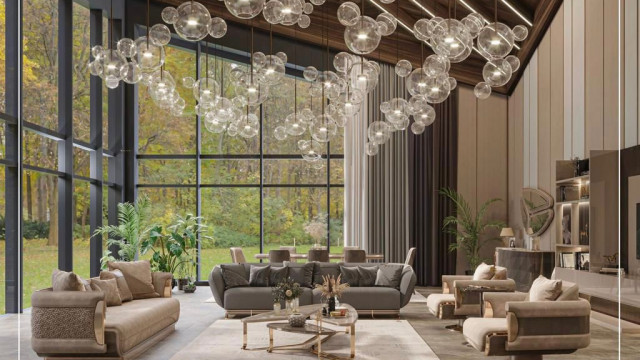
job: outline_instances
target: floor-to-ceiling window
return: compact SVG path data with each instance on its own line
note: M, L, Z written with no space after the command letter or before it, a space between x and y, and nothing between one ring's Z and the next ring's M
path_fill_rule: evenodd
M341 135L327 147L323 166L318 170L301 159L296 142L310 134L278 140L274 136L274 131L294 109L294 101L299 111L306 107L315 106L313 111L320 112L320 99L309 99L309 83L302 78L299 70L290 67L281 83L271 88L269 99L260 106L249 109L261 119L261 131L255 138L246 138L208 131L205 122L195 114L193 95L181 85L183 77L208 74L221 84L223 95L231 99L235 93L231 73L234 68L247 66L247 55L234 50L203 42L198 45L174 40L167 51L166 68L176 80L181 95L187 102L185 114L179 117L173 116L155 106L146 93L146 87L138 86L138 167L137 194L149 197L153 205L153 221L162 225L170 224L175 215L196 214L203 217L203 223L207 228L200 244L199 265L199 279L204 280L214 265L230 261L229 247L241 246L248 261L255 261L254 255L281 246L296 246L298 252L306 252L314 244L332 247L332 252L339 252L343 243L343 148ZM193 57L199 53L198 61Z

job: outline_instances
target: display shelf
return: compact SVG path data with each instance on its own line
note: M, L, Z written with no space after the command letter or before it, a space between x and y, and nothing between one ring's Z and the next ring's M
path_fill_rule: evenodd
M591 175L581 175L583 176L574 177L563 179L558 179L556 182L557 185L569 185L576 184L576 185L589 180L590 176Z

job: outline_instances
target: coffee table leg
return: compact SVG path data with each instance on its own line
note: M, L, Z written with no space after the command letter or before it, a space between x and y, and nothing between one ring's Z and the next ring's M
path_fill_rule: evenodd
M350 330L350 342L351 354L351 358L355 358L355 325L351 325Z
M273 348L273 343L274 343L273 339L274 331L273 329L269 329L269 347L267 351L270 352L272 352Z
M243 321L243 343L242 348L243 350L246 349L247 345L247 323L244 323Z

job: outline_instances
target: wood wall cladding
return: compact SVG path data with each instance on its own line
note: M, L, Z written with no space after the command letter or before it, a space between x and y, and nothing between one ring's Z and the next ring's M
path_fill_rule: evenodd
M327 0L323 5L314 8L311 18L311 27L297 31L292 27L278 25L270 26L260 14L251 21L239 19L230 14L221 0L200 0L210 11L212 15L221 17L230 22L248 26L252 26L261 31L268 31L272 29L274 34L291 39L295 36L301 41L325 47L328 45L333 51L348 51L343 38L344 26L337 21L336 11L342 0ZM397 3L383 4L377 0L354 0L359 5L364 1L364 13L374 18L383 11L380 7L395 15L411 29L416 21L422 18L430 18L418 4L427 9L432 13L443 18L453 17L461 19L471 11L463 4L468 5L490 21L494 18L494 2L485 0L465 0L464 4L460 1L438 0L427 1L421 0L398 0ZM529 28L529 37L519 44L520 50L514 48L513 54L518 56L524 70L561 4L563 0L510 0L508 2L534 25ZM369 58L395 64L398 59L406 59L412 62L414 67L421 67L422 59L433 53L427 45L422 52L420 43L410 31L399 25L397 31L389 37L383 37L378 50L368 56ZM450 74L457 79L459 83L474 86L482 80L482 68L487 61L474 51L468 59L458 64L452 64ZM498 20L512 27L520 24L527 25L521 18L501 1L498 1ZM493 90L500 94L511 94L524 71L517 71L507 85ZM155 0L159 4L177 6L187 0Z

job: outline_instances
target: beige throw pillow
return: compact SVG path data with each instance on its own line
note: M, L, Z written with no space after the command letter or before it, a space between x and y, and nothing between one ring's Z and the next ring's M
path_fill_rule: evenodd
M152 280L150 264L148 260L139 260L141 261L127 262L108 262L109 271L120 270L124 276L125 279L134 299L140 299L160 297L160 296L155 290Z
M495 266L495 272L492 278L492 280L506 280L507 278L507 270L505 267Z
M100 274L100 279L102 280L115 279L117 284L118 290L123 303L125 302L133 300L133 296L131 291L129 288L125 278L123 274L120 270L113 270L111 271L102 271Z
M116 279L101 280L93 278L91 281L91 285L94 291L102 291L105 295L105 301L107 306L118 306L122 305L122 301L118 289Z
M551 280L541 275L533 282L529 292L529 301L533 302L540 301L555 301L560 295L562 291L562 280Z
M78 275L72 272L66 272L57 269L53 271L52 278L52 285L53 291L86 291L83 281Z
M496 271L495 266L491 265L489 265L483 262L476 269L473 276L473 280L491 280L493 277Z

